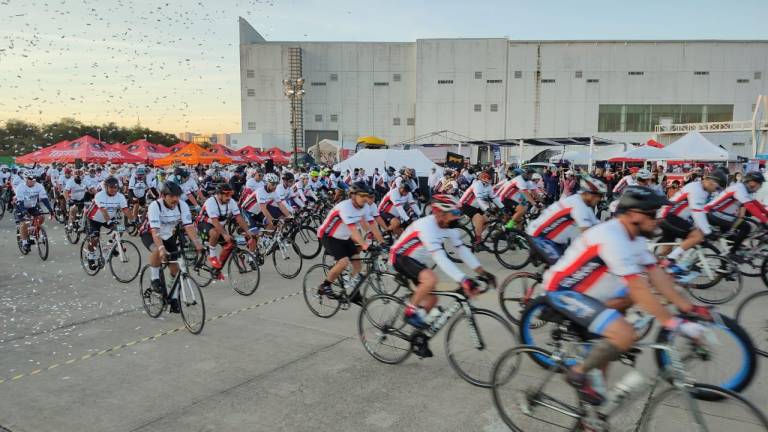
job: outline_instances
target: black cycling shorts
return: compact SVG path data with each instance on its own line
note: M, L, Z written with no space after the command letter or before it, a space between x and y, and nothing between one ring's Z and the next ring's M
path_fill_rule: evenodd
M593 334L603 336L605 331L608 326L617 320L622 319L623 315L616 310L606 307L601 301L576 291L565 290L561 291L546 292L546 303L558 313L564 316L569 320Z
M463 204L461 208L462 213L463 213L471 219L472 218L477 214L482 214L483 212L482 210L476 207L467 204Z
M107 223L100 222L93 220L89 219L88 222L88 235L92 237L98 237L100 234L100 230L103 226L105 228L107 227Z
M133 192L133 190L129 190L129 202L132 204L138 203L139 205L144 206L146 205L146 199L147 201L146 192L144 196L140 197L136 197Z
M389 226L392 220L393 219L397 218L396 216L388 212L380 212L380 216L384 221Z
M343 240L337 239L330 236L325 236L323 239L323 243L326 253L338 261L344 258L351 258L359 253L357 245L351 239Z
M408 256L402 255L397 255L393 266L395 270L416 284L419 282L419 275L422 270L426 269L426 266L420 262Z
M176 235L169 237L169 239L163 240L163 244L167 252L173 253L178 251L178 239ZM148 250L153 251L154 241L151 232L148 232L141 234L141 240L144 245Z
M516 209L520 204L512 199L507 198L502 201L505 209L506 210L511 213L515 213Z
M674 215L668 215L658 224L662 231L661 242L666 243L674 242L678 239L684 239L693 231L695 227L692 222L686 220Z

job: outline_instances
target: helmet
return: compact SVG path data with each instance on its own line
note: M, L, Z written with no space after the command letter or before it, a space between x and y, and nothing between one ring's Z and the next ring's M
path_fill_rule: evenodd
M665 205L670 204L670 201L664 196L656 192L652 189L644 186L628 186L625 190L619 201L616 209L617 213L622 213L628 210L655 211Z
M762 173L761 173L757 171L753 171L746 173L742 178L742 182L754 181L760 183L760 184L764 183L765 179L765 178Z
M406 191L406 193L411 192L412 188L409 182L401 182L400 186L398 186Z
M119 187L119 182L117 178L111 176L104 180L104 185L106 188L113 187Z
M286 172L282 174L282 179L287 181L291 181L295 180L294 174L290 172Z
M312 177L318 177L320 174L320 172L316 170L313 170L308 174Z
M587 192L597 194L607 194L607 187L603 181L593 178L589 176L584 176L580 181L579 185L582 192Z
M372 195L374 192L371 186L367 183L362 181L358 181L353 183L350 187L349 192L350 194L363 193L367 194Z
M446 194L437 194L432 196L431 205L431 209L445 212L458 211L460 206L459 201L454 196Z
M398 171L400 175L403 175L407 173L407 168L404 166L403 166L398 170L400 171Z
M641 169L636 172L636 178L639 179L644 180L648 180L652 178L652 175L650 171L646 169Z
M722 188L726 187L728 181L727 176L723 171L715 170L703 176L704 179L709 179L713 180Z
M264 176L264 180L266 183L275 184L279 183L279 179L277 175L273 173L269 173Z
M307 173L304 173L300 174L299 178L302 180L307 179L309 179L309 175Z
M181 187L176 183L172 181L166 181L163 185L161 191L161 195L167 195L179 197L183 194Z
M533 173L531 177L532 180L538 180L542 179L542 178L541 174L537 173Z
M233 192L233 190L232 186L228 183L222 183L217 185L215 193L220 194L218 193L229 192Z
M31 178L34 179L35 179L35 177L33 173L29 170L24 170L23 172L22 170L20 177L27 179Z
M394 174L395 170L395 168L391 166L387 168L387 172L391 174Z
M523 175L524 173L524 171L522 169L518 168L514 168L510 171L516 176Z
M72 169L67 167L67 168L64 169L64 175L71 175L73 171L72 170Z
M483 182L489 182L491 181L491 177L489 173L487 171L483 171L478 175L478 179Z
M135 174L138 175L145 175L146 173L146 169L143 167L139 167L138 169L137 167Z
M188 178L189 176L189 171L181 167L176 167L173 172L174 175L183 179L184 178Z

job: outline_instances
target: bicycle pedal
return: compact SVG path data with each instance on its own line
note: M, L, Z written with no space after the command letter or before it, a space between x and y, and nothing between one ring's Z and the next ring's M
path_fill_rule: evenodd
M347 298L346 299L346 295L344 298L340 300L340 308L343 310L348 310L351 308L351 304Z

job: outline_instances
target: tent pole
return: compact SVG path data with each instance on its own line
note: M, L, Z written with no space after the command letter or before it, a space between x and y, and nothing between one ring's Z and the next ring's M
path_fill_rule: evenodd
M523 155L524 144L524 140L519 140L518 142L519 146L518 161L518 167L522 167Z
M593 163L593 157L594 141L594 137L590 136L589 152L588 173L592 173Z

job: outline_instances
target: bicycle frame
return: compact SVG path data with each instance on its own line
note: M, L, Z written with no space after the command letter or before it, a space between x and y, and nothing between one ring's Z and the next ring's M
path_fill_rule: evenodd
M181 293L179 301L191 303L187 300L191 300L192 303L196 303L198 299L195 296L194 290L189 290L192 297L191 299L187 299L187 290L181 289L181 285L186 279L190 277L186 261L184 258L183 253L178 253L179 255L177 259L167 261L167 264L175 264L178 266L178 270L172 282L171 289L168 293L167 298L179 298L179 292Z
M697 262L700 264L701 272L705 275L710 278L715 274L715 270L711 267L709 262L705 258L705 250L699 245L697 245L685 252L679 262L686 263ZM678 242L659 242L657 243L648 243L649 250L653 253L660 247L665 246L677 247L682 243ZM728 250L729 247L726 242L726 246L724 250ZM727 241L721 238L721 241Z

